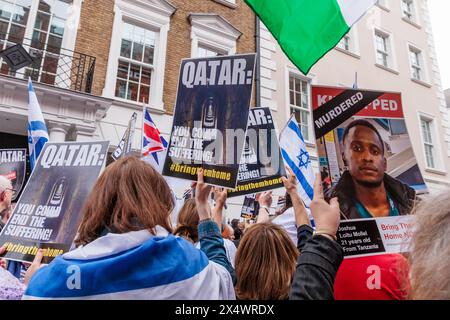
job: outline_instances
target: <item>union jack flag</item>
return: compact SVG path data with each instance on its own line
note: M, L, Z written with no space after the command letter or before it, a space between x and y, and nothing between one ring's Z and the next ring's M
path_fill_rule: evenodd
M150 113L146 107L144 107L143 128L143 140L142 154L144 157L165 150L167 146L167 143L160 133L152 119Z

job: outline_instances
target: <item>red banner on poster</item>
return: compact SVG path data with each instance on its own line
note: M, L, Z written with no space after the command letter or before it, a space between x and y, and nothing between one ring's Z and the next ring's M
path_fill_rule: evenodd
M381 96L375 100L362 110L354 115L360 117L381 118L392 119L402 119L404 118L401 94L392 92L386 92ZM315 110L340 94L347 90L347 88L316 86L312 86L312 104L313 110Z

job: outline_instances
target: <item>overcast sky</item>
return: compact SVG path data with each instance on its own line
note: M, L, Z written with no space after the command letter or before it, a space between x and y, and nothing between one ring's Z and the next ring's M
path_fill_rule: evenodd
M442 80L443 89L447 89L450 88L450 0L428 0L430 12L431 20L435 43Z

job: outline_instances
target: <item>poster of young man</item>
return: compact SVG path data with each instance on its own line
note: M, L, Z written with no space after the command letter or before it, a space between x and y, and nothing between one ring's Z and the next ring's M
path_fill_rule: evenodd
M281 156L280 148L274 126L272 115L269 108L250 108L246 139L244 149L241 157L238 175L238 183L236 189L229 190L228 198L247 194L252 194L283 187L281 176L285 175L284 163Z
M12 188L14 189L12 197L12 201L16 200L22 189L25 180L26 172L26 149L0 149L0 175L4 176L10 180L12 184Z
M204 168L205 182L209 184L230 188L236 187L240 159L245 140L255 66L255 54L225 56L182 60L173 125L166 159L162 175L196 181L197 171L200 167Z
M74 239L81 219L81 213L84 202L92 188L105 162L109 142L66 142L64 143L47 143L42 151L35 167L13 212L11 217L0 235L0 246L6 246L7 253L3 258L19 261L32 262L39 248L44 249L44 263L48 263L57 256L69 250Z
M326 199L337 197L340 204L342 220L394 217L409 215L419 194L427 192L427 188L417 163L404 119L402 100L400 93L385 92L326 87L313 87L312 92L314 125L316 134L322 181ZM358 230L363 233L371 230ZM365 253L361 251L355 255Z

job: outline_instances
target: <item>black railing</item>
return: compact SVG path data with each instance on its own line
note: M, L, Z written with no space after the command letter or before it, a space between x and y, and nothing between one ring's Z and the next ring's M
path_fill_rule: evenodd
M39 82L77 91L91 93L96 59L95 57L56 46L50 44L48 38L47 43L43 42L38 39L26 39L17 35L0 33L0 52L5 49L13 46L17 44L21 44L31 57L33 61L31 64L18 70L13 70L1 57L0 74L7 75L25 79L31 78L34 82ZM53 38L54 41L59 39Z

